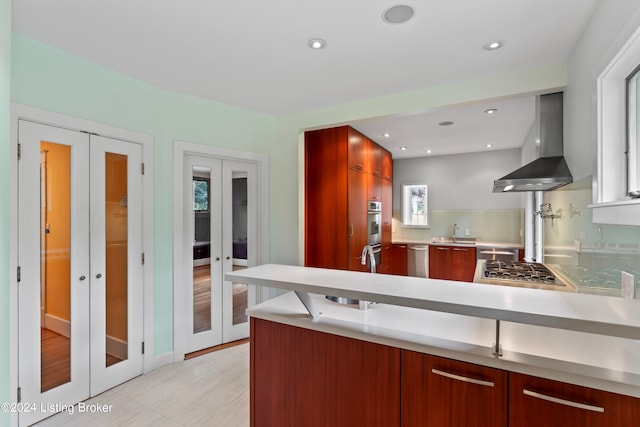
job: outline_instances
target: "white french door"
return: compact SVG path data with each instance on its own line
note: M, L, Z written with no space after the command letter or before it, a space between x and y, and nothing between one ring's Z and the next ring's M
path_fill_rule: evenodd
M225 273L257 264L258 249L258 207L257 166L253 163L202 156L185 155L183 174L183 250L184 276L182 282L185 293L185 353L191 352L247 337L249 333L249 326L245 311L247 307L256 303L256 287L243 284L226 282L223 277Z
M18 164L18 264L21 268L18 295L19 366L18 375L21 401L30 403L32 410L22 412L19 417L19 425L28 425L51 415L63 405L77 403L142 373L142 305L141 224L141 145L21 120L18 125L20 156Z

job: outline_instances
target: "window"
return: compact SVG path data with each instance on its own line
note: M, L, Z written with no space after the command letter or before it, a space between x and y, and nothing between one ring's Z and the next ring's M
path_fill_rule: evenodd
M209 180L202 178L193 178L193 210L196 212L209 212Z
M640 131L639 127L640 123L640 67L638 67L626 78L627 84L627 146L626 150L627 162L627 194L631 196L638 196L640 191Z
M429 228L428 213L428 186L425 184L406 184L402 186L402 224L404 227Z

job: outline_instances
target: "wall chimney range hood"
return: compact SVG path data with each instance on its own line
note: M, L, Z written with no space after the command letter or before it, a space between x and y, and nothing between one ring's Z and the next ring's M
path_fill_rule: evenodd
M540 147L539 158L504 176L494 182L493 192L515 192L538 191L549 191L573 182L573 179L563 155L563 92L539 96L536 100L536 124L539 129Z

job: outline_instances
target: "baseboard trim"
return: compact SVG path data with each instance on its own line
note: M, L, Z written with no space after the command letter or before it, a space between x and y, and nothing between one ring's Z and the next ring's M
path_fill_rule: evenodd
M44 313L44 328L48 329L61 335L67 338L70 338L70 321L47 313Z
M173 352L168 352L154 357L153 361L154 367L153 365L153 369L157 369L161 367L175 362L174 357L174 352L172 351Z
M125 360L128 359L128 343L120 339L106 335L106 353L111 355L121 360Z

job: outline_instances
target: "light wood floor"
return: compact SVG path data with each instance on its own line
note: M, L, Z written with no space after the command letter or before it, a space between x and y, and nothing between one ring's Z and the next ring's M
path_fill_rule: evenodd
M86 404L113 405L110 413L78 413L77 404L75 414L61 413L40 422L38 426L90 426L94 427L109 426L199 426L244 427L249 426L249 343L221 350L185 361L164 366L146 375L141 376L88 400Z

